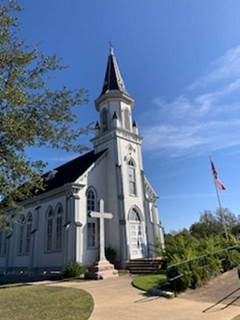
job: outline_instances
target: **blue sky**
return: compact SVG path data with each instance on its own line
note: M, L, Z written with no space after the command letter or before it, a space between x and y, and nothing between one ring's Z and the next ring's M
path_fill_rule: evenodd
M240 23L239 15L240 1L206 0L199 1L179 0L119 0L84 1L74 0L49 0L33 1L21 0L24 10L21 15L23 37L30 44L36 44L47 54L57 53L70 68L55 75L54 86L67 85L74 88L83 87L89 91L89 103L78 111L79 126L85 126L90 122L99 119L93 102L100 92L105 71L109 40L113 43L120 68L128 91L136 100L134 114L144 138L143 153L146 174L159 194L159 208L163 225L168 230L179 229L188 226L199 218L200 213L206 209L215 210L217 206L216 197L209 165L208 155L212 155L220 175L228 190L221 193L223 205L235 213L239 214L240 174L239 166L240 158ZM39 149L31 151L30 157L47 161L50 169L76 156L62 151ZM87 143L91 136L82 138L83 143Z

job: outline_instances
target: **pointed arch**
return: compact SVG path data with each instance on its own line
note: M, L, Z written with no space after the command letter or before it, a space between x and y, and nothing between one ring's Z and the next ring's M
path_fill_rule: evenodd
M87 189L86 193L87 207L87 212L92 211L96 211L97 209L97 193L94 187L92 186L91 186Z
M131 157L128 161L128 170L129 194L135 196L137 195L136 180L136 168L134 160Z
M135 205L131 207L128 213L128 220L131 221L136 221L143 222L144 220L143 214L142 213L140 209Z

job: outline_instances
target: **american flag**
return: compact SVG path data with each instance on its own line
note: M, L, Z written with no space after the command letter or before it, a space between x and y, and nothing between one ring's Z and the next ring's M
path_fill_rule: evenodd
M218 179L218 174L215 167L213 162L210 159L212 172L215 182L216 186L219 190L226 190L226 188L219 178Z

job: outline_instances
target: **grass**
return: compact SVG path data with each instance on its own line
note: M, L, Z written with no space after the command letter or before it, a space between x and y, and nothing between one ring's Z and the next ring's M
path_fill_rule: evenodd
M161 284L165 283L167 279L165 274L152 274L148 275L141 275L135 276L132 282L132 285L137 288L141 290L147 291Z
M88 319L93 309L94 302L90 294L82 290L70 288L53 287L38 285L33 286L22 284L20 285L4 285L0 286L0 320L7 320L11 319L16 320L34 320L38 319L45 320L84 320Z

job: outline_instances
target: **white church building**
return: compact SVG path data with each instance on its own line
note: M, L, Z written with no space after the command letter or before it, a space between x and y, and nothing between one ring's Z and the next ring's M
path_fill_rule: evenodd
M89 211L99 211L99 200L104 199L104 210L112 214L113 218L105 221L105 248L113 248L117 254L116 259L119 266L123 267L129 260L150 257L156 257L157 252L156 247L158 242L164 247L164 240L156 202L158 195L144 174L142 155L142 138L132 115L134 100L127 92L114 54L111 48L108 58L107 67L102 90L100 95L95 102L96 110L99 114L99 121L96 125L96 135L91 141L93 145L93 150L58 167L44 175L46 188L37 195L23 202L24 214L20 215L19 222L14 224L11 231L0 231L0 270L62 270L67 262L76 261L88 266L95 263L99 255L99 219L90 217Z

